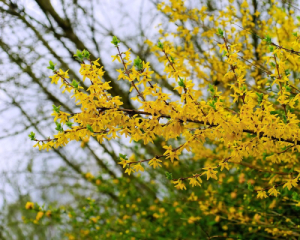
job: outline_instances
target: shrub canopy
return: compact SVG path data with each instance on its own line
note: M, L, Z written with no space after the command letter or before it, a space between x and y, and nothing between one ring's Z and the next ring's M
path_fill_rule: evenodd
M188 6L184 1L172 0L158 4L158 10L169 18L169 24L164 23L159 31L161 36L158 42L146 41L165 74L158 83L152 81L154 73L149 64L138 56L132 57L130 49L126 49L116 36L111 39L117 53L111 57L118 67L118 80L129 82L134 107L129 109L124 107L120 96L110 94L111 83L103 80L105 71L96 59L91 59L88 50L78 50L74 56L81 62L80 73L83 81L88 81L90 85L86 90L78 81L69 79L68 69L57 69L54 63L50 61L49 69L53 71L51 82L59 85L81 108L81 112L63 112L58 105L52 108L57 134L48 139L39 139L33 132L29 136L40 150L63 147L71 141L87 141L92 137L101 143L117 138L128 143L129 151L120 153L118 162L123 168L124 176L119 174L114 178L85 172L84 177L94 184L102 195L76 204L59 208L43 207L29 202L25 207L37 212L35 219L24 220L47 224L56 221L67 226L62 229L70 239L174 239L225 238L249 239L282 238L297 239L300 235L298 183L300 175L299 160L300 140L299 109L300 92L299 85L300 44L300 17L296 16L291 5L286 8L279 8L276 2L261 3L261 9L255 2L251 6L246 2L230 1L219 10L211 11L210 6L200 8ZM141 154L136 144L149 146L147 153ZM160 155L150 152L153 147L162 151ZM172 85L174 89L165 90L165 82Z

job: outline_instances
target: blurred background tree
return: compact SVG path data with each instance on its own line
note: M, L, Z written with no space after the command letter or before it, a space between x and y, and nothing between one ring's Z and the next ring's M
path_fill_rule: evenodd
M68 0L54 1L46 0L20 1L0 0L0 39L1 71L0 75L1 119L0 139L2 147L0 151L1 157L1 206L4 212L1 214L2 236L9 239L34 239L35 235L43 239L52 239L48 233L54 230L40 227L31 229L22 223L18 209L24 208L24 203L29 199L42 199L46 202L71 202L79 196L85 196L94 191L93 186L85 177L85 173L101 174L105 180L121 176L120 165L116 165L118 155L120 150L129 148L129 143L120 141L100 144L96 141L84 142L75 144L76 152L73 147L52 151L47 154L38 152L31 148L31 144L28 140L28 132L35 131L45 137L53 135L55 125L49 113L53 104L60 106L65 111L76 111L76 105L61 95L58 89L50 85L49 77L50 73L45 70L50 59L63 69L69 69L70 78L79 79L78 72L80 65L73 56L77 49L87 49L91 54L92 61L100 58L99 63L104 66L106 72L104 79L112 83L111 94L122 96L125 107L133 107L128 90L129 86L123 83L119 83L115 80L116 74L112 65L110 55L115 54L110 42L113 35L118 36L126 46L143 59L150 58L149 48L144 43L147 37L156 35L152 24L158 19L158 14L153 3L146 1L82 1ZM143 183L136 181L135 185L143 191L155 193ZM138 149L138 154L144 154L145 149ZM157 152L153 146L149 151ZM103 190L103 194L110 194Z
M51 116L52 105L61 106L61 111L74 112L79 109L54 86L50 84L49 73L46 69L49 59L56 63L58 68L69 70L70 79L80 80L78 73L80 65L73 56L77 49L90 51L92 60L100 59L99 63L105 67L104 81L111 81L111 94L122 97L124 109L136 107L131 99L135 94L129 92L130 86L123 82L118 82L115 68L121 68L121 64L116 62L112 65L110 56L117 54L110 42L113 35L117 36L121 41L122 46L129 48L134 55L152 63L151 68L154 72L153 81L158 83L167 92L179 97L173 86L162 73L163 64L159 64L149 45L144 43L148 38L155 43L160 35L155 27L160 24L165 33L181 27L187 27L185 21L178 21L174 24L168 23L172 16L156 10L158 2L149 0L135 1L121 0L117 1L45 0L0 0L0 59L1 63L0 76L0 102L1 180L1 192L0 239L63 239L65 230L70 226L61 226L58 221L43 226L24 224L21 217L30 215L23 209L27 201L43 201L46 205L78 207L88 205L85 200L88 196L96 200L98 205L106 204L111 212L127 204L132 205L137 199L142 198L144 209L149 209L153 204L167 196L174 201L161 204L158 211L162 214L172 208L174 215L178 214L181 218L170 220L174 229L165 231L153 229L163 239L168 239L173 230L180 227L188 233L194 231L194 236L207 238L207 233L218 220L206 219L202 224L208 228L203 230L199 224L189 229L181 223L189 219L189 224L199 220L188 218L189 214L193 212L196 206L187 204L186 196L192 194L191 188L186 192L176 191L165 177L164 170L147 171L141 178L136 175L123 177L122 165L117 165L119 153L125 153L132 159L149 157L162 154L163 139L159 139L153 144L144 146L141 142L130 143L124 139L109 141L105 141L101 144L94 140L72 143L62 149L58 149L45 153L32 148L27 136L30 131L36 132L45 139L54 133L55 125ZM222 9L222 2L209 0L199 1L186 1L190 8L207 6L207 12L213 15L215 11ZM271 1L261 2L254 0L249 2L253 26L264 16L255 14L258 9L262 12L270 7ZM183 176L202 166L197 163L191 162L170 169L174 175ZM212 83L220 88L224 87L218 77L222 77L226 70L222 70L223 65L212 67L211 75ZM254 61L260 65L261 59L259 52L259 38L253 33L249 42L254 48ZM200 190L194 190L204 201L213 195L213 190L207 186ZM208 45L199 42L197 38L192 38L191 41L199 53L205 55ZM191 21L191 27L198 27L204 31L209 29L211 25ZM223 194L230 194L231 198L236 198L235 188L229 186ZM280 7L289 11L293 6L290 2L282 1ZM150 223L154 223L156 217L149 214L148 219ZM236 1L236 8L241 8L242 1ZM210 44L211 49L216 48L217 42ZM136 239L152 239L141 235ZM184 44L184 35L178 44ZM262 70L258 69L257 77L261 75ZM79 232L80 228L75 222L71 227L78 227ZM122 231L121 228L112 229L112 231ZM189 239L182 236L176 236L180 239ZM81 82L82 86L87 87L86 83ZM120 184L115 186L116 178ZM120 197L121 191L126 197ZM130 178L130 185L125 183ZM194 79L199 78L195 72ZM210 209L201 209L205 212Z

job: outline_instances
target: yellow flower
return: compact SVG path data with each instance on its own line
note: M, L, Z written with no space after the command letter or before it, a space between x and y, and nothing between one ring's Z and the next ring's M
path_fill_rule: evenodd
M96 185L100 185L101 184L101 180L97 179L96 181Z
M229 169L228 162L221 162L220 161L219 166L221 166L221 172L224 168L225 167L228 171Z
M217 171L212 170L217 167L206 167L208 168L203 168L204 170L208 170L206 171L202 174L206 174L207 176L207 180L209 180L209 178L213 178L217 180L217 176L216 175Z
M140 162L139 164L135 164L133 167L135 171L136 172L140 171L144 171L144 169L141 165Z
M111 61L113 62L117 59L121 64L121 60L119 54L114 55L110 56L114 59Z
M45 212L39 211L36 216L36 220L38 221L43 217L44 213Z
M270 194L268 195L274 195L276 197L278 197L276 196L280 194L279 190L278 192L277 190L274 186L270 189L269 189L268 193Z
M132 171L134 173L135 172L133 168L130 167L126 169L125 172L126 173L128 173L128 175L131 175Z
M181 190L185 189L186 191L186 187L185 184L181 181L183 180L178 179L180 180L174 181L173 180L173 184L178 184L175 186L177 189L181 189Z
M283 188L286 188L284 187L288 188L289 191L294 185L295 188L298 184L297 183L297 177L296 179L290 180L288 180L286 184L284 184Z
M49 210L48 211L47 210L45 214L47 217L51 217L52 216L52 212Z
M33 209L34 207L34 203L32 202L27 202L25 206L26 209Z
M121 158L120 159L121 161L117 164L123 165L123 169L124 168L127 166L127 162L128 160Z
M190 180L189 184L193 186L191 187L198 186L196 185L201 186L201 185L197 180L197 179L193 177L191 178L189 178L189 182Z
M201 219L200 217L196 217L192 216L188 219L188 223L191 224L192 224L197 221Z
M267 198L268 197L266 193L266 191L261 190L256 193L258 193L257 198L262 198L260 199Z
M85 174L85 178L89 179L93 179L95 177L89 172Z
M154 170L156 167L161 167L160 161L161 163L162 161L156 158L154 158L150 160L149 163L150 166L153 166Z

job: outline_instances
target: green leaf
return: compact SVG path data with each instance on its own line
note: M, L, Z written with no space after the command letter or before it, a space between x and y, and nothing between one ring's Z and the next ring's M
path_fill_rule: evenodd
M54 64L50 59L49 64L49 66L47 68L52 70L55 71L55 68L56 64Z
M300 16L297 16L298 21L300 21Z
M168 180L172 180L173 179L172 174L173 173L165 172L165 175Z
M266 160L266 158L273 155L275 153L271 153L269 154L265 152L264 152L262 156L263 156L263 160Z
M269 51L272 52L274 51L274 47L273 46L269 46Z
M185 88L184 80L183 79L179 77L178 85L184 88Z
M208 87L208 89L212 96L216 95L215 94L215 89L213 85L209 84Z
M31 139L29 140L33 140L31 141L35 140L35 133L33 132L32 132L27 136Z
M254 191L254 186L250 183L248 183L248 190L252 192Z
M262 102L263 98L263 93L257 93L256 91L256 94L258 98L258 103L260 104Z
M291 87L287 85L288 86L285 86L286 91L291 92Z
M136 70L140 71L144 68L143 67L142 61L139 57L138 55L136 59L134 59L134 66L136 69Z
M274 115L279 114L281 114L277 111L270 111L270 114Z
M293 32L295 33L291 33L296 37L297 37L297 32Z
M120 40L115 36L113 36L113 38L111 42L113 44L117 47L118 45L119 42L120 44Z
M74 57L76 57L75 59L81 62L83 62L84 59L90 59L90 53L86 50L84 49L81 53L81 51L77 49L76 54L74 54Z
M79 83L75 80L73 80L71 84L74 88L78 90Z
M216 109L215 101L211 101L213 102L209 102L208 105L211 106L215 111Z
M119 153L119 158L124 158L122 159L128 160L127 157L127 155L122 155L124 154Z
M61 124L57 122L55 122L56 124L56 128L55 129L60 132L63 132L64 131Z
M286 115L282 115L283 122L286 123L287 123L287 119Z
M289 75L290 74L290 70L288 69L286 69L285 72L286 75Z
M86 126L89 131L94 132L91 126L92 125L87 124L87 126Z
M68 121L67 123L66 121L66 125L70 128L72 128L73 123Z
M298 200L298 193L297 192L293 192L292 194L292 198L295 200Z

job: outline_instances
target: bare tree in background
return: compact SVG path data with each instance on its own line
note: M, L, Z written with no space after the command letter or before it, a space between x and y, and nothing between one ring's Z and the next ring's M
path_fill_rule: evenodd
M119 84L116 80L116 75L114 71L118 63L112 65L110 56L117 53L110 43L112 35L118 36L127 48L131 48L133 53L143 59L149 58L149 50L144 43L146 37L150 37L153 31L153 24L157 17L154 3L143 1L107 1L94 0L90 1L62 0L55 1L45 0L27 0L22 1L0 0L0 59L1 63L0 78L0 102L1 125L0 129L1 153L1 203L3 209L2 229L0 229L0 239L6 237L22 239L33 239L33 235L49 240L51 228L36 227L40 230L23 227L19 210L28 199L46 199L50 201L71 201L76 196L88 194L94 186L85 177L86 171L97 175L100 171L104 179L110 179L120 176L122 172L117 170L122 166L116 164L120 149L129 147L129 142L119 141L118 148L107 142L100 144L96 141L81 144L86 147L80 148L77 142L71 148L54 150L49 154L41 153L34 149L27 136L30 131L34 131L44 138L53 134L49 129L54 129L53 119L50 115L52 103L59 106L65 111L70 112L77 111L76 106L70 99L62 97L59 90L50 84L49 76L51 72L46 70L49 60L55 62L60 69L69 70L71 79L81 80L77 73L80 66L73 56L77 49L90 51L92 60L100 59L99 63L105 68L104 80L111 82L111 95L121 96L125 107L132 107L129 91L129 86ZM155 196L154 191L142 182L135 180L135 186L143 192ZM105 189L100 193L117 201L115 194L110 189ZM67 188L72 189L72 194L67 193ZM141 149L136 154L141 154L145 150ZM153 147L152 152L160 152ZM80 82L85 88L88 84Z

